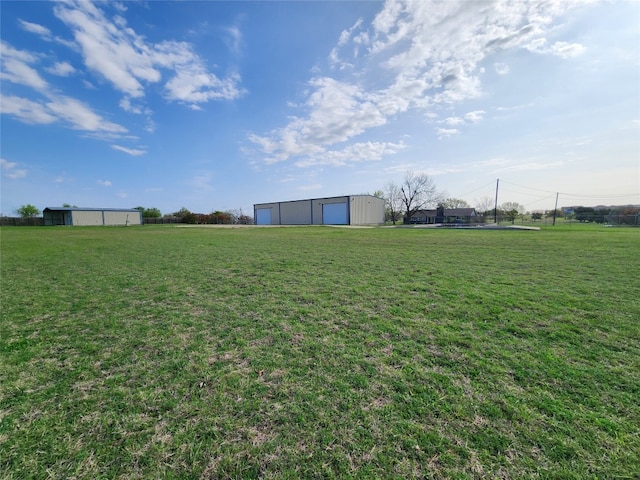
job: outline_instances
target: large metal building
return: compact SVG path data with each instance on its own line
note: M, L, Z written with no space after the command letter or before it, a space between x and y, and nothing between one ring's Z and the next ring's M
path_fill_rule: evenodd
M64 225L83 226L108 225L112 226L121 225L140 225L143 223L142 212L135 209L88 208L55 207L51 208L47 207L43 211L44 226Z
M256 225L384 225L385 203L384 199L369 195L344 196L258 204L254 204L254 217Z

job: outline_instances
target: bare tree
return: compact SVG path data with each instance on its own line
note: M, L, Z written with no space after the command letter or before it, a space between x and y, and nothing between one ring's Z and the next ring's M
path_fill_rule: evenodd
M485 196L481 198L474 200L476 210L480 213L485 214L493 210L494 206L494 199L489 196Z
M486 221L486 218L492 215L494 209L495 201L493 197L489 196L485 196L481 198L474 200L477 213L479 214L483 222Z
M435 206L443 200L444 195L437 190L435 183L432 178L425 174L415 174L414 172L408 171L405 175L403 182L399 187L402 205L405 214L405 218L409 220L413 214L422 209Z
M385 185L383 192L383 197L386 203L386 209L385 216L395 224L399 220L402 209L402 198L400 188L394 182L390 182Z

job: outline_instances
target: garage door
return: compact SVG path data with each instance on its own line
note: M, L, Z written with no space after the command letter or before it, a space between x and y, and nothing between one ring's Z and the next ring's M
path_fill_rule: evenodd
M332 225L348 225L347 203L332 203L330 204L323 204L323 224Z
M267 209L262 208L264 209L257 209L256 212L256 224L259 225L271 225L271 208L265 208Z

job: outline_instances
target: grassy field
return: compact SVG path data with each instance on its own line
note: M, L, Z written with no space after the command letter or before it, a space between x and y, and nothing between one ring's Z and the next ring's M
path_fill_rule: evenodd
M531 231L492 231L428 229L265 228L91 227L5 227L1 231L0 403L0 479L55 478L542 478L637 478L640 471L640 230L575 225Z

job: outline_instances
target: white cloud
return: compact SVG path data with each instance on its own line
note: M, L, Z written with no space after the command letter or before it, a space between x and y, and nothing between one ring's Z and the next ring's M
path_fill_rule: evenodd
M141 107L132 105L130 98L126 97L124 97L120 100L119 104L120 108L127 112L136 114L140 114L142 113L142 109Z
M363 142L350 145L341 150L336 150L324 151L321 153L296 162L295 165L299 167L306 167L322 165L343 166L363 162L380 161L384 156L392 155L405 148L404 143Z
M495 63L494 66L495 71L500 75L505 75L509 73L510 73L510 68L507 64L503 63Z
M133 149L125 147L118 145L111 145L112 148L119 151L126 153L132 156L137 156L144 155L148 152L147 151L138 149Z
M483 110L479 110L475 111L469 112L465 115L464 119L472 123L476 123L480 122L483 118L485 113L487 113Z
M63 77L66 77L76 72L75 68L67 62L56 62L53 66L45 68L46 71L51 74Z
M237 87L240 80L239 75L231 75L223 80L219 79L215 74L207 73L202 65L192 64L179 69L174 77L165 84L166 99L182 101L193 107L199 107L198 103L204 103L210 100L231 100L242 96L246 91Z
M47 28L41 25L29 22L23 20L19 20L19 24L24 30L28 32L33 33L42 37L46 37L51 38L51 31Z
M59 120L56 116L51 113L48 108L40 103L20 97L14 96L4 96L0 105L0 113L11 115L23 122L29 124L48 124L53 123Z
M524 49L568 58L581 52L581 45L558 42L546 48L546 36L554 31L556 19L579 3L569 1L553 3L496 1L492 3L457 1L444 2L388 0L369 26L360 21L341 33L329 55L329 67L345 66L344 57L350 64L349 74L342 68L340 79L320 75L310 81L303 114L292 118L285 126L262 135L250 134L248 138L265 154L264 160L268 165L299 156L298 165L314 164L327 147L352 140L362 133L385 124L391 117L413 110L429 111L441 105L448 107L482 95L483 62L492 55L507 50ZM475 111L460 118L451 116L444 123L449 126L480 122L485 112ZM459 133L456 128L439 128L438 134L441 139ZM500 75L509 72L508 65L497 63L493 66Z
M586 47L580 44L576 43L559 42L555 42L550 49L550 53L561 57L562 58L572 58L581 55L586 51Z
M449 126L462 125L465 123L464 119L463 119L459 117L448 117L442 122Z
M36 70L29 65L38 61L38 57L30 52L15 49L6 42L0 42L0 47L2 51L2 55L0 56L1 64L0 78L7 80L13 83L30 87L39 91L45 91L48 87L47 82L40 76Z
M25 123L34 124L47 124L61 121L74 130L81 130L100 133L119 134L125 133L127 129L118 124L107 121L82 102L70 97L51 95L48 100L36 101L14 96L2 97L0 104L0 113L10 115Z
M211 100L228 100L237 98L245 93L243 89L239 87L240 79L239 75L233 74L221 79L206 69L204 62L193 50L191 44L186 42L164 41L156 44L150 43L128 26L126 20L119 15L108 19L103 10L88 2L70 0L69 2L56 4L54 11L57 17L71 29L82 52L85 64L89 69L111 83L113 87L131 98L140 98L144 96L146 85L161 82L164 69L173 72L173 76L165 85L166 99L184 102L193 107ZM242 35L238 29L229 30L236 42Z
M3 175L4 176L11 179L15 179L22 178L26 176L28 172L26 169L17 168L18 164L15 162L11 162L4 159L0 157L0 165Z
M457 129L455 129L437 128L436 131L439 139L449 138L450 137L459 133L461 132Z
M66 121L70 127L74 129L95 132L103 132L120 134L127 131L124 127L106 120L94 112L85 104L79 100L63 96L57 96L52 98L46 104L47 109L55 115L58 119Z
M112 182L108 180L98 180L98 182L97 183L105 187L109 187L112 186Z
M232 26L224 29L225 34L226 33L227 37L225 40L226 45L232 53L237 54L240 52L242 43L242 33L240 29L236 26Z
M339 54L339 49L348 43L353 33L356 29L360 28L363 22L362 17L356 21L354 25L347 30L343 30L340 35L337 46L332 49L329 55L329 61L332 67L338 66L341 70L347 67L353 66L351 63L341 60ZM353 40L355 46L353 49L353 53L352 57L357 57L359 52L359 45L366 44L368 43L368 36L365 32L357 35Z
M26 31L37 35L43 40L49 42L55 42L64 45L73 49L75 49L75 44L70 41L57 36L52 35L51 31L47 28L41 25L35 23L29 22L19 19L18 21L21 28Z
M11 115L25 123L32 124L48 124L60 121L74 129L95 132L125 133L126 128L106 120L96 113L88 106L79 100L59 94L28 64L38 62L38 56L30 52L15 49L6 42L2 42L2 69L0 73L0 77L13 83L29 87L37 91L44 99L29 99L12 95L4 96L0 105L1 113ZM58 74L68 73L74 68L70 65L65 63L59 63L53 67Z
M571 43L560 41L558 41L548 47L546 39L537 39L536 41L531 43L528 47L530 51L541 54L551 54L566 59L573 58L581 55L586 51L586 47L577 43Z
M327 77L312 79L310 84L314 89L306 103L310 113L306 119L294 119L285 127L271 133L269 137L253 135L248 139L262 147L263 152L269 155L267 162L272 163L286 160L292 156L314 156L324 151L323 146L344 142L372 127L383 125L387 121L370 97L356 85L339 82Z
M463 117L456 116L448 117L438 122L439 124L443 124L449 127L457 127L472 124L476 124L480 122L486 112L483 110L477 110L466 113ZM460 130L456 128L437 128L436 132L439 139L447 138L459 133L460 133Z

